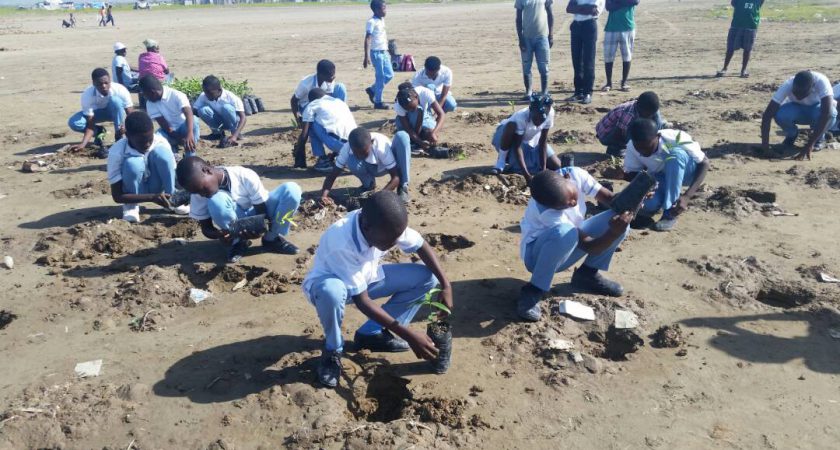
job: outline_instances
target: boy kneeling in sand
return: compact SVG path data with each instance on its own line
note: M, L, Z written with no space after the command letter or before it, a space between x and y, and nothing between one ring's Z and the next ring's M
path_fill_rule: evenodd
M354 339L357 348L380 352L402 352L411 349L420 358L430 360L436 357L438 350L427 334L408 328L409 324L419 308L418 300L440 283L439 300L451 310L453 303L451 286L433 250L418 232L408 227L408 214L402 202L393 192L382 191L374 194L365 202L361 210L351 212L328 228L322 236L315 254L312 270L307 274L302 287L305 296L315 307L325 335L325 346L318 369L318 380L326 387L336 387L341 374L341 354L343 350L342 325L346 304L352 301L369 320L357 330ZM395 245L404 252L417 253L424 264L405 263L380 265L381 258ZM391 297L384 305L380 306L370 300ZM438 313L441 320L447 313Z
M586 259L574 272L571 280L572 286L601 295L621 296L624 290L619 283L606 278L599 272L608 270L612 256L627 234L633 216L630 212L619 215L609 210L586 219L586 196L593 197L605 204L611 204L613 193L604 188L585 170L573 166L556 171L543 171L533 177L530 184L531 197L520 225L522 234L520 255L528 271L532 273L530 282L522 288L516 311L522 319L537 322L541 316L540 302L545 293L550 290L555 273L564 271L586 255Z
M262 246L268 250L280 254L293 255L298 253L298 248L284 238L289 232L292 217L298 209L302 193L300 186L293 182L289 182L282 184L269 193L265 188L259 177L253 170L238 166L212 166L199 157L186 157L178 163L176 171L178 183L187 191L191 193L190 206L190 217L198 220L203 234L209 239L217 239L230 246L228 261L234 263L240 260L250 245L250 240L261 236L249 232L236 236L231 235L231 229L237 220L257 215L264 215L267 231L262 237Z
M630 123L628 130L631 140L627 146L623 170L627 181L632 180L638 172L645 170L656 178L657 186L653 196L644 201L640 214L652 215L661 209L663 213L661 218L652 228L656 231L670 231L676 224L677 216L689 208L688 203L702 183L709 168L709 161L701 149L700 144L696 142L685 132L670 129L658 130L656 122L649 119L639 118ZM689 186L685 193L681 195L681 186Z
M238 140L247 121L243 102L238 96L222 87L220 79L213 75L209 75L203 79L202 84L203 91L196 100L194 107L197 114L210 129L212 133L208 140L220 140L220 147L234 146L238 145ZM225 138L225 130L231 133L229 137Z
M107 162L107 174L113 200L117 203L123 204L123 220L132 223L138 223L140 210L138 203L151 202L171 210L178 214L186 214L190 211L187 205L172 208L168 199L175 189L175 159L168 141L160 135L155 133L152 121L144 111L134 111L127 115L125 122L125 136L109 148Z
M294 168L307 168L305 146L308 139L313 153L318 159L313 169L320 172L329 172L333 171L332 157L327 156L325 147L330 150L332 156L339 152L346 143L350 133L357 125L352 113L346 103L330 96L322 88L314 88L307 93L309 101L300 119L301 127L301 132L294 148Z

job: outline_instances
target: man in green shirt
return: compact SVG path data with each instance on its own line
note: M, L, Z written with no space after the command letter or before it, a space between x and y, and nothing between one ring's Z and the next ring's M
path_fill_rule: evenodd
M612 87L612 75L614 58L617 50L620 49L622 57L622 70L621 91L629 91L627 81L631 65L632 53L635 37L635 30L634 15L635 7L639 4L639 0L606 0L606 10L610 13L604 30L605 34L603 43L606 79L606 84L602 87L602 91L610 91Z
M727 47L724 65L722 69L716 73L716 77L724 77L735 51L739 49L743 49L743 56L741 72L740 74L741 78L748 78L749 76L747 69L748 64L760 21L760 8L763 6L764 0L731 0L731 5L734 9L733 16L727 39Z

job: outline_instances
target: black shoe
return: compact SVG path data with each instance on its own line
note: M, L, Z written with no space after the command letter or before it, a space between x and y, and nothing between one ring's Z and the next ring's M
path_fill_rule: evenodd
M106 146L101 146L94 154L95 157L101 159L107 159L109 155L109 148L105 147Z
M383 330L381 333L370 335L362 335L357 332L354 337L357 350L366 349L376 352L403 352L408 351L410 347L407 342L395 336L387 330Z
M366 94L368 95L369 99L372 104L376 104L375 99L375 95L373 90L371 87L367 87L365 90Z
M618 283L606 278L598 271L594 269L585 268L581 266L574 271L571 281L572 286L597 294L618 297L623 295L623 287Z
M218 140L222 139L225 135L223 130L217 130L205 137L205 140Z
M588 94L581 96L579 103L582 104L590 104L592 101L591 95L589 94Z
M581 100L582 96L582 95L575 93L577 94L575 94L564 99L565 102L578 102Z
M234 243L228 252L228 263L237 263L246 254L247 250L250 246L250 241L244 239Z
M335 388L338 384L342 370L341 363L341 352L324 350L321 357L317 370L319 382L326 387Z
M303 154L299 155L294 155L294 168L306 169L308 167L307 164L306 156Z
M94 146L104 147L104 144L103 140L108 131L102 126L97 125L94 129Z
M275 253L287 255L294 255L299 252L299 248L285 239L284 237L278 236L276 240L270 241L266 241L264 237L262 240L262 246L267 249Z
M374 109L379 110L387 110L391 109L389 105L382 103L375 103L374 105Z

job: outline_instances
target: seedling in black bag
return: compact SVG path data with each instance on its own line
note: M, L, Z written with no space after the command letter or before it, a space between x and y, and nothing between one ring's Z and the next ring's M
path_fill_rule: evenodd
M235 220L231 225L229 230L232 237L245 238L247 239L254 238L261 236L267 232L268 228L266 222L265 214L260 214Z
M645 171L640 171L634 178L622 191L613 197L611 204L611 209L619 214L630 211L635 213L641 206L643 201L648 193L653 189L656 184L656 180L649 174Z
M431 338L439 352L437 359L433 362L433 366L435 373L440 374L446 373L449 368L451 363L452 343L452 337L451 324L445 320L438 320L438 312L441 311L451 314L451 310L444 304L438 301L437 298L441 290L436 288L429 291L425 295L418 303L421 306L429 306L431 310L427 318L427 335Z

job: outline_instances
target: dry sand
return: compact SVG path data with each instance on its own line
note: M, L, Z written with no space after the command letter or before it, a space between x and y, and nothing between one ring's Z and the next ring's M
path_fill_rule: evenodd
M837 24L762 23L749 79L710 77L721 64L729 21L706 18L712 1L644 1L637 11L638 37L630 93L596 94L591 107L559 106L556 127L579 139L554 148L577 153L578 166L603 160L603 149L594 143L594 125L604 110L651 88L664 100L663 112L700 142L713 160L705 191L671 234L634 231L615 258L610 275L625 284L627 296L611 300L569 291L569 272L558 274L553 299L573 298L596 308L597 321L585 324L552 313L535 325L515 321L514 300L527 274L517 256L523 193L481 173L494 161L489 141L498 117L511 111L507 101L522 94L511 4L399 5L389 7L389 36L419 61L432 52L453 68L460 110L447 118L444 139L469 151L461 161L414 160L411 224L422 232L464 237L439 246L456 292L454 365L447 375L435 376L411 355L348 354L339 390L315 388L314 373L322 335L314 309L302 298L298 282L311 263L308 251L296 258L254 253L236 267L223 268L224 249L200 236L194 224L145 209L142 224L132 226L113 220L120 212L107 195L103 161L81 155L63 157L49 173L23 174L19 168L28 155L53 151L79 139L65 127L93 66L110 66L111 46L117 39L129 45L129 60L135 60L144 37L155 37L177 75L215 74L249 81L271 111L250 118L245 146L225 151L202 145L199 152L214 162L245 165L258 171L269 188L293 179L314 195L322 180L315 173L291 170L288 99L296 83L324 56L335 60L360 124L377 130L391 115L369 108L363 90L373 75L361 68L363 22L369 14L367 7L230 8L118 13L118 28L96 29L94 12L77 14L79 29L59 30L59 15L5 15L0 28L0 98L3 103L0 190L2 254L14 256L14 270L1 270L0 448L135 449L373 448L836 448L840 435L840 342L837 338L839 286L816 282L815 271L840 275L837 239L840 153L826 150L805 163L756 155L759 124L753 117L765 107L773 87L801 68L814 68L836 79ZM559 4L551 69L555 98L565 97L571 82L567 16ZM320 216L307 207L291 239L303 249L311 248L337 212ZM637 338L608 332L615 308L634 310L641 320ZM73 375L76 362L103 359L101 376L80 380ZM191 286L211 290L212 298L192 308L183 297ZM551 348L558 338L572 340L583 361ZM348 308L346 336L362 321L361 313ZM768 195L791 217L766 215ZM655 349L650 335L663 326L680 325L658 334ZM387 97L408 74L401 73L387 89ZM244 278L250 283L234 293L231 289ZM591 167L599 177L608 162ZM598 84L603 81L599 45ZM340 186L356 186L346 176Z

